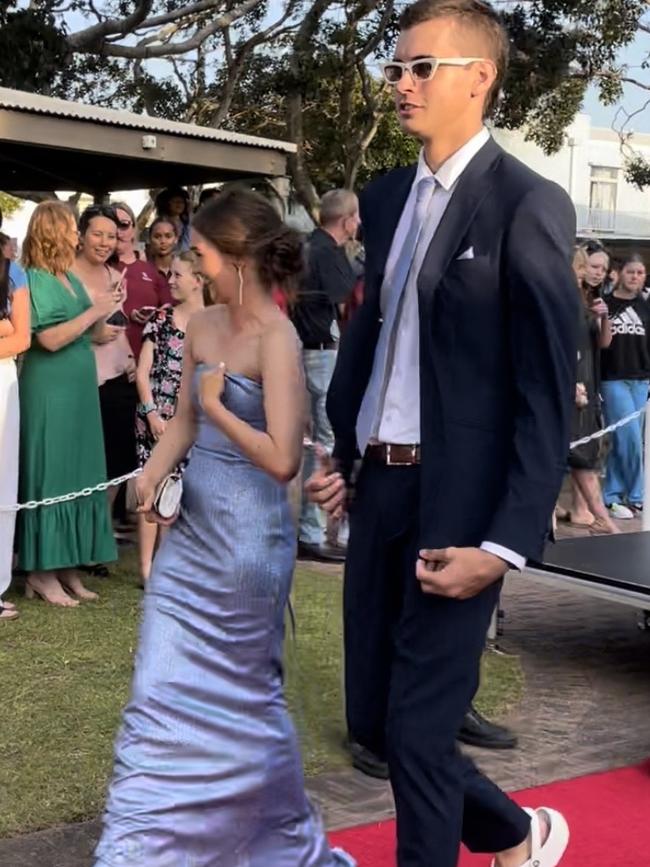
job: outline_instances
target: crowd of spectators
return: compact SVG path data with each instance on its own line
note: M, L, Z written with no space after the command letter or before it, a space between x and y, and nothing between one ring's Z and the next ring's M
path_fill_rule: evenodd
M155 217L143 235L131 206L122 201L87 207L77 220L64 202L43 202L33 211L18 264L15 241L0 232L0 444L4 455L21 455L4 463L21 471L2 473L1 502L36 500L90 487L143 466L174 412L182 369L183 339L190 316L211 301L210 288L190 247L191 199L183 188L170 188L157 195ZM650 311L643 258L635 253L615 263L601 243L591 241L576 247L574 267L582 308L572 440L581 438L645 406L650 378ZM292 320L301 341L308 398L303 478L312 472L316 451L331 452L332 434L326 410L326 397L341 334L363 297L363 252L357 196L347 190L334 190L322 197L319 225L304 242L305 273L295 298L274 292L275 301ZM10 583L13 565L25 573L26 594L69 607L97 597L82 582L85 571L103 575L117 555L116 543L134 538L125 485L108 490L45 508L21 512L14 532L14 515L0 514L0 599ZM569 450L568 465L572 487L571 509L557 509L557 518L595 533L620 533L617 520L628 520L643 509L643 424L640 418L622 427L606 440L594 440ZM339 561L345 558L345 523L328 521L316 507L303 500L298 520L298 551L302 558ZM161 530L141 519L138 528L140 579L146 583ZM0 619L16 619L15 605L0 602ZM219 192L210 188L202 193L198 208Z
M577 379L572 440L579 440L642 409L647 402L650 379L650 309L646 289L646 269L642 256L633 252L614 263L605 247L600 242L590 241L576 248L574 267L583 305L578 351ZM557 517L576 527L600 534L621 532L614 520L629 520L643 511L643 417L637 417L616 430L607 438L595 439L571 449L568 460L572 485L572 504L569 510L558 509ZM601 478L604 473L604 487L601 493Z
M212 300L196 255L190 248L190 196L183 188L168 188L156 196L154 221L143 232L131 207L123 201L88 206L77 218L68 204L56 200L35 207L22 245L21 266L16 263L16 247L7 235L0 236L0 445L15 473L2 473L1 503L56 497L126 475L145 462L175 411L182 369L183 342L190 316ZM129 512L126 485L33 510L0 514L0 600L9 585L14 568L24 574L26 595L69 608L98 597L84 585L85 573L105 575L118 554L117 544L132 541L134 516ZM359 221L357 197L344 190L324 196L321 225L306 242L306 276L300 291L291 300L278 290L272 294L276 302L299 326L314 316L323 333L308 338L304 348L305 372L311 400L305 434L329 449L332 437L325 410L325 397L348 300L359 302L361 272L356 249L344 252L356 236ZM141 583L146 583L162 530L141 518L137 523ZM0 602L0 618L16 619L16 607ZM209 188L201 193L198 210L218 192ZM317 548L325 550L325 539L320 539ZM312 451L307 448L307 472Z

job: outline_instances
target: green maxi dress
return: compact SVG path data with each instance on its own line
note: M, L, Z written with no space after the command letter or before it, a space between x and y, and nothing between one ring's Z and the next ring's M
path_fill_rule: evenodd
M99 402L96 363L87 332L58 351L48 352L35 339L24 357L19 383L21 419L19 493L20 502L56 496L90 487L106 480L106 468ZM27 571L47 571L117 560L106 492L99 492L70 502L20 512L18 526L18 567ZM84 287L72 273L67 275L75 296L51 273L29 268L27 275L31 298L32 331L36 333L74 318L92 306Z

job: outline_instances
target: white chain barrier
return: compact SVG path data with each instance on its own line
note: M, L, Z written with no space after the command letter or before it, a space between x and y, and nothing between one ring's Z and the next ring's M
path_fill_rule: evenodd
M105 491L111 487L118 486L136 477L141 474L142 469L138 469L109 481L100 483L92 487L87 487L79 491L66 494L54 497L48 497L38 501L34 500L21 504L16 504L8 506L0 505L0 513L8 513L34 509L73 501L80 498L90 496L95 493Z
M601 430L570 443L570 450L594 440L601 438L645 414L647 408L643 408L624 417L618 421Z
M0 513L10 513L50 506L73 501L77 499L90 496L95 493L105 491L111 487L118 486L140 475L143 470L139 468L129 473L106 482L99 483L93 487L87 487L79 491L66 494L55 497L48 497L39 501L33 500L25 503L6 506L0 505ZM579 446L603 437L643 415L647 410L644 408L628 415L605 428L570 443L570 450ZM305 440L305 446L314 446L310 440Z

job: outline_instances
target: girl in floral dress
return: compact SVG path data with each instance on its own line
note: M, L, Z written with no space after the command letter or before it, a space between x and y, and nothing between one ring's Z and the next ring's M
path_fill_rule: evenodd
M140 401L136 416L136 442L139 466L143 466L149 458L153 447L164 431L167 423L175 414L177 397L181 380L184 336L190 317L204 306L203 295L203 279L199 271L197 256L191 251L186 251L173 259L169 283L172 296L177 303L175 307L167 305L159 309L143 329L142 348L138 363L136 382ZM146 522L144 515L139 515L138 523L140 570L143 583L148 580L155 549L164 527Z

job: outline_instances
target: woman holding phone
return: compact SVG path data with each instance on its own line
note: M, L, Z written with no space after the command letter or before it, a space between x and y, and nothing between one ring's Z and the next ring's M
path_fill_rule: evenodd
M168 284L153 264L140 255L135 248L136 220L134 212L126 202L114 202L112 206L117 217L117 242L115 259L117 269L122 273L126 268L126 279L128 287L128 294L123 306L125 313L129 319L127 335L137 363L141 349L143 328L151 318L156 309L172 302L172 298Z
M91 206L84 211L79 221L80 243L77 257L73 270L82 282L92 301L99 293L107 291L120 292L122 301L119 308L112 313L95 332L92 339L96 362L107 469L109 479L131 472L136 466L134 423L137 400L135 381L136 365L134 355L126 334L128 319L122 306L127 295L126 270L118 271L106 264L116 250L118 221L114 208L105 206ZM108 491L111 509L120 488L112 487Z

